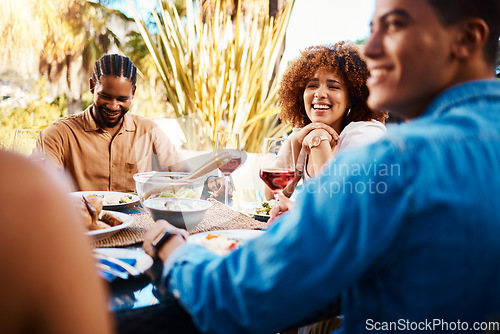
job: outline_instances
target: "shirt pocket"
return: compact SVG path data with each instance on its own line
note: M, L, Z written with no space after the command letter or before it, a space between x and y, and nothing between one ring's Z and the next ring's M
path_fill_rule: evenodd
M147 172L151 171L151 160L149 156L145 156L136 162L127 162L126 164L126 168L129 173L136 173Z

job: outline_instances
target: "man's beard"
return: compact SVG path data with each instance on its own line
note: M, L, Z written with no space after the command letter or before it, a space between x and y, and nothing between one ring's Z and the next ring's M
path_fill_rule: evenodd
M121 114L116 121L111 122L107 120L104 116L105 110L109 111L109 109L102 107L103 106L98 107L94 105L96 109L96 113L98 118L101 125L107 128L112 128L119 124L128 110L120 110Z

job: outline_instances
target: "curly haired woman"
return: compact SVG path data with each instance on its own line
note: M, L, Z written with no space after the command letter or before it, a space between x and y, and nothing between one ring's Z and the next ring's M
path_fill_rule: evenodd
M372 143L382 136L386 131L384 123L388 113L369 109L366 102L369 94L366 84L369 73L355 43L340 42L333 45L313 46L307 48L292 62L281 79L278 102L281 108L280 119L292 124L294 131L288 140L293 146L297 173L293 182L284 190L284 194L289 197L302 177L307 179L318 174L323 166L338 151ZM266 188L266 198L273 198L272 192ZM290 146L281 154L291 154Z

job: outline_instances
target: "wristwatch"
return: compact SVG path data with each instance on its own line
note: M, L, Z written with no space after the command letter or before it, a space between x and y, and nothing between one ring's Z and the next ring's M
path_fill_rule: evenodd
M169 229L164 232L164 234L159 236L154 240L152 244L153 248L153 252L156 259L159 259L158 252L158 251L164 243L166 243L169 239L175 235L179 235L182 239L186 240L186 238L179 230L175 229Z
M325 136L314 136L309 143L309 147L311 150L314 146L315 147L319 146L322 141L329 141L329 138Z

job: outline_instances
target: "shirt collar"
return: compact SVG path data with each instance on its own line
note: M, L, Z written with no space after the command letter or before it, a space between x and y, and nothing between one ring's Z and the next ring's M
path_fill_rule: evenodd
M499 93L499 88L500 82L495 79L490 80L482 80L466 82L452 87L446 90L439 95L427 106L421 116L428 116L432 115L437 116L444 113L454 106L461 104L469 100L473 100L479 97L493 96L498 97Z
M90 105L84 112L84 129L86 132L95 131L102 129L96 122L92 116L92 111L93 105ZM131 116L128 113L124 115L123 123L119 131L119 133L125 131L134 131L136 130L136 126Z

